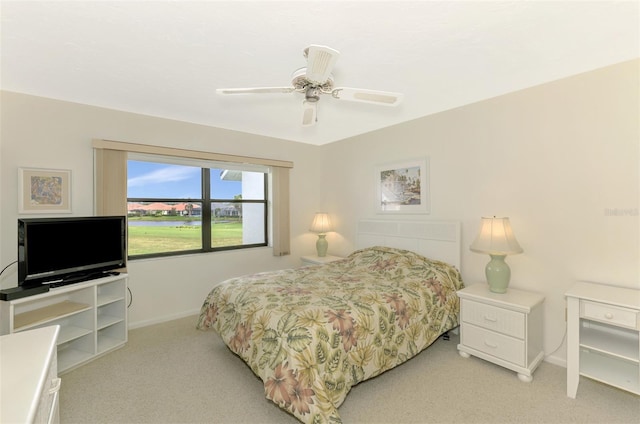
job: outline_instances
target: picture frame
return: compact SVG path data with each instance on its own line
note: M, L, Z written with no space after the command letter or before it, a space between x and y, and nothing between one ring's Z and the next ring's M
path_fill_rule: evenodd
M429 169L429 158L423 158L405 161L385 164L376 166L375 175L376 197L375 205L377 213L386 214L430 214Z
M51 213L71 213L71 170L66 170L27 168L19 168L18 183L18 212L28 214Z

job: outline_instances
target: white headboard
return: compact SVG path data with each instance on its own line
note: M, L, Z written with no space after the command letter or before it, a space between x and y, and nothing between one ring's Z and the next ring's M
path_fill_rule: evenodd
M460 271L461 259L461 226L459 221L438 220L440 221L407 221L363 219L358 222L356 241L356 249L375 246L386 246L413 251L429 258L446 262L453 265Z

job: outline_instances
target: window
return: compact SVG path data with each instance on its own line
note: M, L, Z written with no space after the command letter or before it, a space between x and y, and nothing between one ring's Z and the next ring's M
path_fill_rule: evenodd
M265 202L265 215L269 215L268 225L263 224L270 237L264 239L272 246L274 256L290 255L289 196L290 169L293 168L293 162L283 160L251 157L182 149L99 139L94 139L92 143L94 150L95 215L126 215L128 207L127 196L127 171L128 159L132 160L190 166L205 169L216 168L212 164L217 163L222 170L238 170L261 173L267 172L265 183L265 193L269 193L269 203ZM247 228L252 224L243 217L243 242L250 233ZM245 196L242 200L243 210L250 203L257 203L261 201ZM202 214L209 209L203 206ZM202 231L203 237L210 232ZM210 193L202 187L203 193ZM245 203L244 200L253 200ZM205 249L201 247L198 251Z
M127 169L128 254L131 259L253 247L267 245L267 194L268 168L264 166L189 160L154 156L129 154Z

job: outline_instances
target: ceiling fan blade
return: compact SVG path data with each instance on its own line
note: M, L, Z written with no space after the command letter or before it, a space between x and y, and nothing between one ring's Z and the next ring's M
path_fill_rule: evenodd
M341 54L338 51L325 46L315 45L311 45L306 49L308 62L306 72L306 79L314 83L323 84L328 81L335 63Z
M216 89L216 93L221 95L232 94L253 94L276 93L281 93L288 94L296 90L292 87L260 87L258 88L234 88L220 89Z
M303 103L303 115L302 126L312 126L316 124L317 120L317 102L313 102L304 100Z
M361 102L389 106L397 106L401 101L403 97L403 94L399 93L379 91L373 90L344 87L339 87L332 90L332 96L337 99L357 102Z

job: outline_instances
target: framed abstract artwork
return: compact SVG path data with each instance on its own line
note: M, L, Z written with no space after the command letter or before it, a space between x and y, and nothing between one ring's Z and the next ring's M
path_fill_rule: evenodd
M376 167L375 175L376 195L376 213L419 213L426 214L430 213L429 172L429 165L428 158L400 162L380 165Z
M65 170L42 169L30 168L19 168L18 183L18 209L19 213L31 214L32 213L71 213L71 170Z

